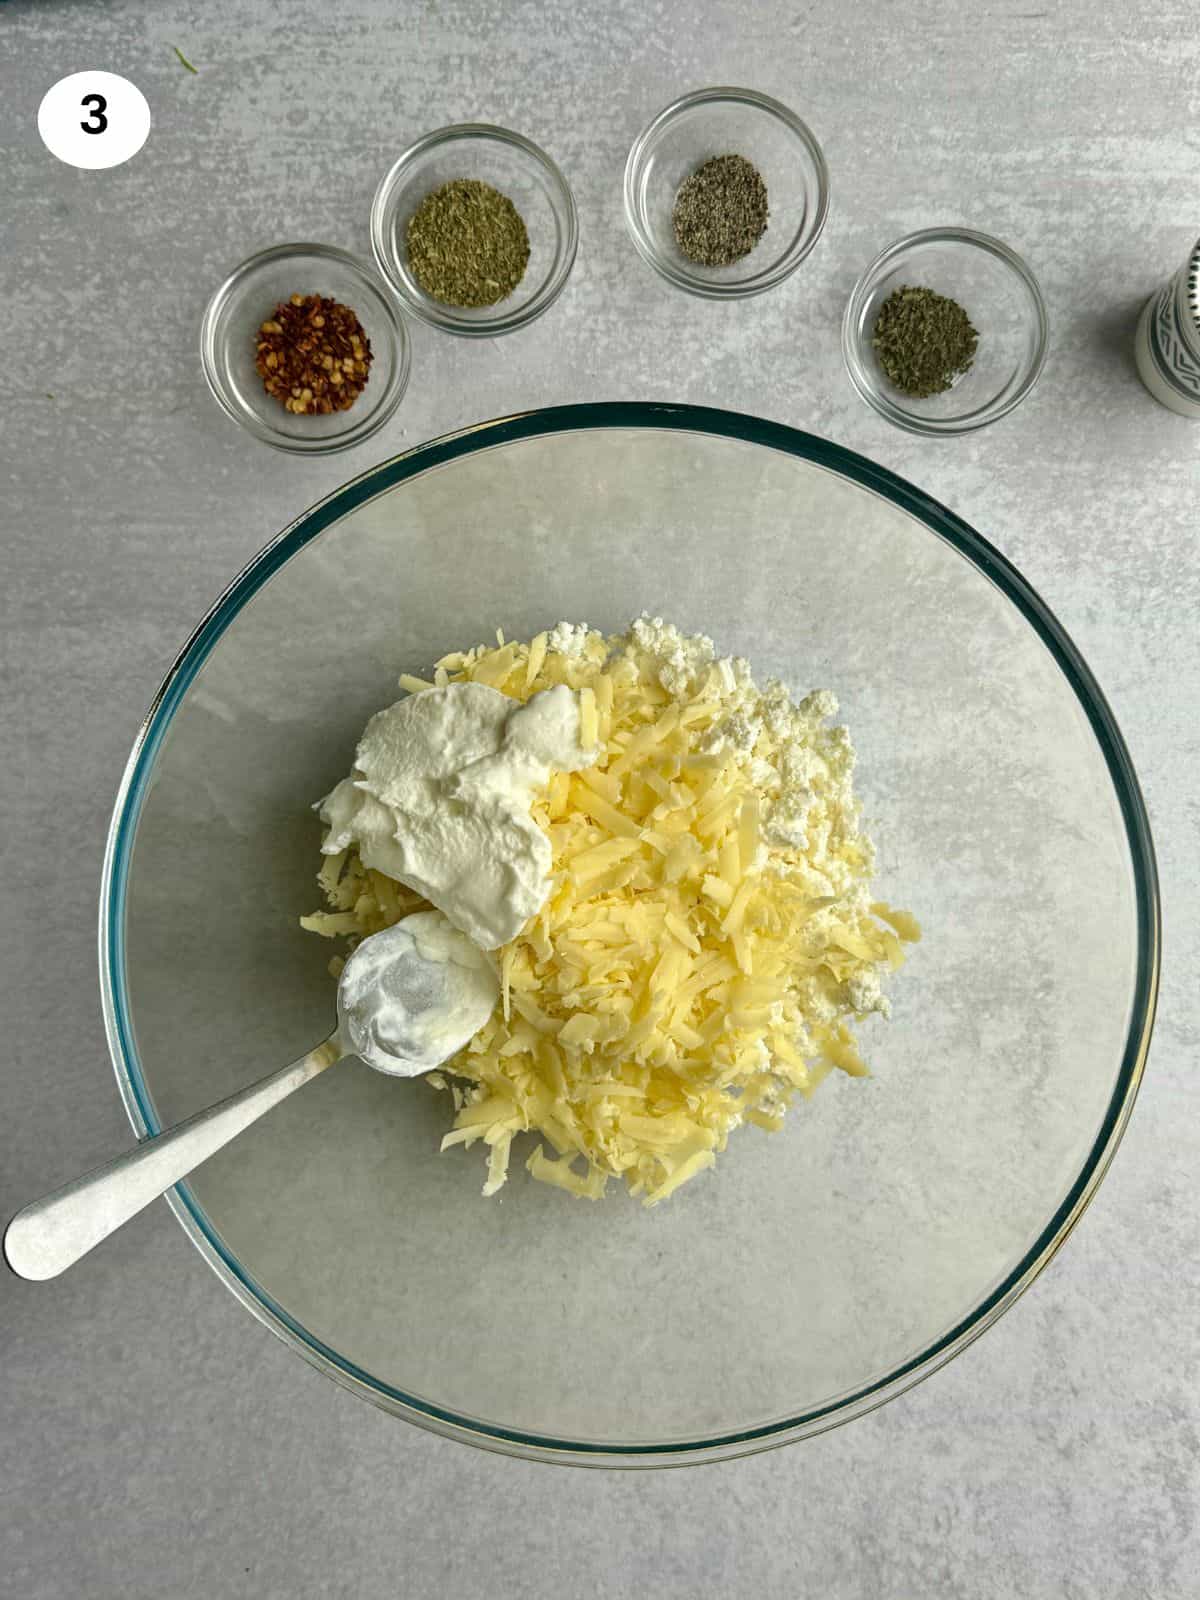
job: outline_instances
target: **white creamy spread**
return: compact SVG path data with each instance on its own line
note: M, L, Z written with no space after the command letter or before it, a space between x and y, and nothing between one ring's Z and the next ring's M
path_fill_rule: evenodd
M343 1042L370 1065L396 1075L413 1076L430 1070L458 1051L488 1020L499 993L499 983L489 959L439 911L414 913L393 926L365 939L348 958L339 983L339 1023Z
M536 694L523 705L487 685L463 681L413 694L370 718L357 748L354 769L318 806L328 830L321 850L333 855L355 844L364 865L410 886L433 904L481 949L494 949L510 941L546 901L552 856L550 840L532 816L532 805L553 771L577 771L596 759L581 749L578 696L563 685Z

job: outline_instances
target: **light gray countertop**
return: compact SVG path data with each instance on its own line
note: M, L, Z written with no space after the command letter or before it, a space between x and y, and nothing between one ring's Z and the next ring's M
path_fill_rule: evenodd
M251 1595L446 1596L962 1596L1181 1597L1197 1593L1200 1445L1197 1002L1200 429L1152 403L1131 361L1135 314L1200 233L1200 50L1191 0L899 5L657 0L592 7L390 3L12 4L0 5L1 325L9 401L3 451L0 790L4 802L0 1214L124 1147L131 1138L103 1046L92 929L111 799L142 712L190 627L242 562L306 505L383 456L464 423L536 405L602 397L683 400L754 412L827 435L910 477L977 527L1018 564L1072 633L1111 700L1146 789L1164 885L1167 965L1151 1062L1129 1133L1097 1200L1048 1273L982 1341L924 1385L866 1419L802 1445L729 1465L654 1475L569 1472L488 1456L426 1435L364 1405L296 1360L223 1292L161 1203L57 1284L0 1283L0 1594L20 1599ZM456 341L416 326L410 395L382 436L342 458L302 461L261 448L223 418L203 387L196 351L197 319L214 284L252 249L299 236L366 250L370 197L383 168L419 132L472 116L516 126L549 148L573 181L582 217L579 262L561 301L538 324L504 341ZM619 178L627 146L650 115L683 90L713 82L748 83L793 104L822 138L832 174L831 220L814 254L782 290L743 304L711 305L670 291L638 259L622 227ZM1028 256L1051 306L1052 344L1042 383L1015 414L980 434L936 443L900 435L856 399L840 362L838 320L856 273L891 238L942 221L994 231ZM54 161L35 134L39 97L61 75L88 66L127 74L150 99L155 127L141 155L113 172L80 173Z

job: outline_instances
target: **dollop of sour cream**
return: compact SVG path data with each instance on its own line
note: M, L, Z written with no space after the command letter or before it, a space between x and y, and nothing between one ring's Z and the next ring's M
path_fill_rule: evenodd
M462 1048L490 1017L500 990L492 960L437 910L415 913L363 941L349 957L341 975L338 994L339 1028L343 1044L378 1070L400 1076L416 1076L435 1067Z
M412 695L371 717L357 748L354 769L318 806L328 830L321 850L332 855L356 844L364 865L414 888L481 949L494 949L510 941L543 905L548 893L552 845L531 811L554 771L574 772L591 764L596 754L581 749L578 695L564 685L545 690L522 704L485 684L455 683Z

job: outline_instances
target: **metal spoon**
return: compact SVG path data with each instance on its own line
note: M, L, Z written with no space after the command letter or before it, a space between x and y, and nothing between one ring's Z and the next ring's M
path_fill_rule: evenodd
M378 1071L409 1078L428 1072L461 1048L488 1019L498 994L497 978L486 957L438 911L418 913L363 941L348 959L338 986L338 1023L333 1033L303 1057L22 1209L10 1221L3 1237L3 1254L13 1273L30 1280L45 1280L58 1275L290 1094L345 1057L356 1054Z

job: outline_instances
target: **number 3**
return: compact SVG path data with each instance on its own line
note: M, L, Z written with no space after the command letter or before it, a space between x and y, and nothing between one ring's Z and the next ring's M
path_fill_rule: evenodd
M80 126L85 133L96 135L103 133L109 124L106 114L107 102L104 96L98 93L91 93L84 96L80 103L85 108L91 108L88 121L81 122Z

